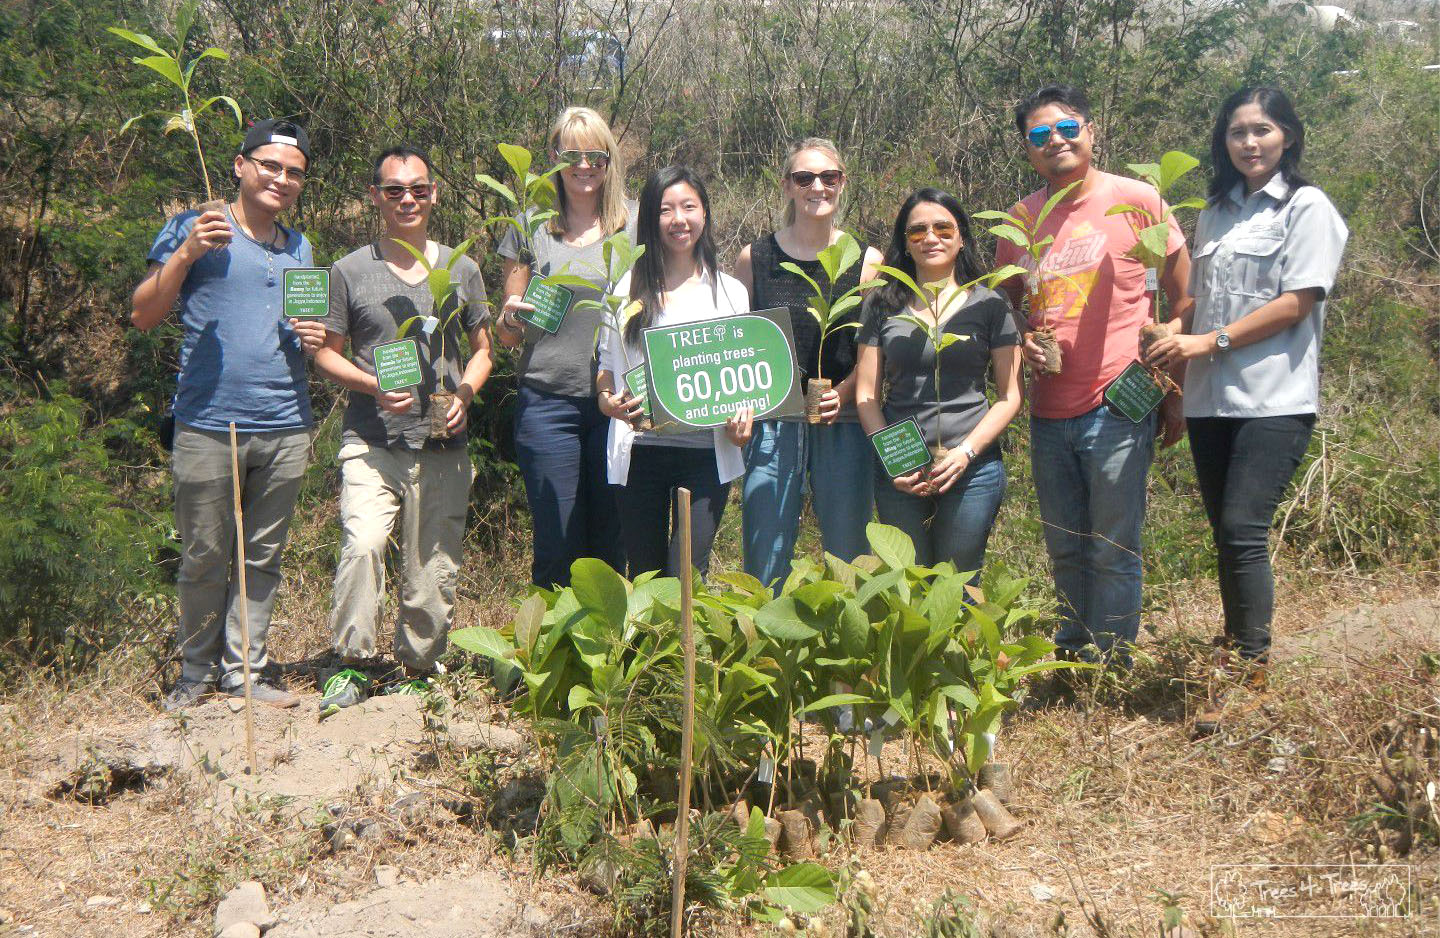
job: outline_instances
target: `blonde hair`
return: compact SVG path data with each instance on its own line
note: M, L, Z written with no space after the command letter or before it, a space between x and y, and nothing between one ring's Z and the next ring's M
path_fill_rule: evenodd
M568 136L577 147L589 144L605 151L610 157L600 195L599 210L602 229L606 236L622 230L626 227L628 216L624 191L625 170L616 140L606 121L593 109L586 107L570 107L563 110L552 125L548 139L552 155L559 152L561 139ZM562 235L566 232L566 206L563 180L557 180L556 191L557 215L549 223L549 229L553 234Z
M813 150L823 154L833 161L843 174L846 170L845 164L835 144L827 138L815 137L807 137L792 145L787 153L782 170L782 192L784 182L788 181L789 175L793 168L796 158L800 153ZM785 197L782 206L782 216L785 227L793 224L795 219L795 207L793 199ZM840 213L837 208L836 219L837 223Z

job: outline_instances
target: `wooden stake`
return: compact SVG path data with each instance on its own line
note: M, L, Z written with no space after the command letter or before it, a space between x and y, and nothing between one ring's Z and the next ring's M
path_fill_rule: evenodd
M250 642L246 572L245 535L243 523L242 497L238 461L238 448L236 426L235 422L229 422L232 474L232 480L237 556L237 568L241 630L242 660L247 758L249 774L253 777L258 774L255 753L253 707L251 687Z
M688 857L689 804L692 781L692 764L695 697L696 657L693 621L693 567L691 543L691 492L684 487L677 489L677 524L680 547L681 621L684 659L684 679L682 696L680 769L676 824L675 859L672 887L671 937L678 938L682 935L686 868Z

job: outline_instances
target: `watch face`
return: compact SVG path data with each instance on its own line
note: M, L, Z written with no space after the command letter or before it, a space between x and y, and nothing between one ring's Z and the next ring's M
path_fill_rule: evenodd
M1216 346L1221 349L1228 349L1230 346L1230 338L1226 332L1220 332L1216 338Z

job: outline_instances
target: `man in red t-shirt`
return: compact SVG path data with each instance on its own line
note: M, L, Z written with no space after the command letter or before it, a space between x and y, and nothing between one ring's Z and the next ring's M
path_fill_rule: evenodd
M1156 288L1165 290L1174 331L1188 308L1189 257L1182 232L1171 218L1164 268L1152 274L1130 254L1148 220L1136 213L1106 214L1116 204L1135 205L1160 218L1165 209L1157 191L1146 183L1105 173L1092 165L1094 129L1087 100L1079 89L1053 85L1037 91L1015 109L1015 119L1029 162L1047 183L1011 211L1033 219L1054 192L1078 183L1042 222L1038 237L1053 236L1038 266L1019 246L1001 238L996 266L1015 263L1034 271L1030 278L1015 277L1003 284L1026 328L1025 358L1034 368L1030 384L1032 469L1063 621L1055 637L1063 656L1085 656L1091 644L1106 656L1116 643L1133 644L1138 634L1142 583L1141 544L1146 482L1156 435L1163 433L1163 446L1175 443L1184 431L1178 398L1172 395L1138 423L1107 406L1104 392L1139 355L1139 330L1153 319ZM1061 351L1062 371L1054 376L1040 373L1045 356L1030 330L1053 328ZM1026 279L1038 293L1038 302L1029 303Z

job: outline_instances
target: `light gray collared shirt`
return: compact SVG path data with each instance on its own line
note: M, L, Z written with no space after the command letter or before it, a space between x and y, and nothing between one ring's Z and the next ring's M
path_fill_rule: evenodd
M1252 417L1315 413L1319 403L1319 348L1323 330L1326 298L1334 282L1349 231L1330 200L1314 185L1293 190L1278 172L1263 188L1247 196L1243 182L1201 212L1196 227L1190 288L1196 304L1192 331L1195 335L1221 330L1284 293L1316 288L1320 295L1307 318L1262 341L1196 358L1188 363L1183 396L1185 417Z

